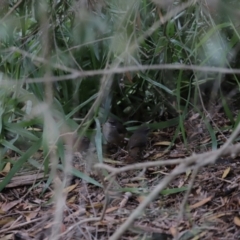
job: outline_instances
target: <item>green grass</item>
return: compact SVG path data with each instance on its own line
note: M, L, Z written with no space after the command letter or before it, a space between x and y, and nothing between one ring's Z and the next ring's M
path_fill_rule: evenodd
M101 134L101 124L110 111L127 122L136 121L152 121L155 129L173 126L177 128L175 136L181 135L186 146L188 142L184 122L190 109L200 112L198 99L199 91L212 80L229 82L230 90L236 89L236 95L239 90L238 75L232 75L231 79L221 75L189 70L149 70L119 74L110 74L102 76L77 77L69 79L68 74L78 71L109 69L127 66L136 66L171 63L169 64L181 63L189 65L231 67L240 67L238 58L228 56L239 43L239 28L236 24L236 16L234 9L239 3L233 0L227 7L225 15L221 18L204 10L200 3L178 10L181 5L178 1L172 6L176 11L172 11L145 0L125 0L121 1L106 1L100 12L80 10L73 6L71 1L59 1L55 6L52 0L41 3L24 1L14 9L14 2L10 0L3 13L3 20L0 25L0 48L1 70L0 111L1 171L7 158L7 150L11 149L19 155L19 159L0 185L1 191L31 155L41 147L43 148L45 173L49 172L49 156L52 151L49 146L63 135L75 131L84 135L89 134L88 126L96 126L96 143L98 160L102 163ZM224 92L221 97L224 111L235 127L239 122L239 116L235 121L225 97L228 93ZM212 148L217 148L217 141L211 126L206 122L212 141ZM56 159L64 157L64 144L57 144ZM79 172L75 175L98 186L100 185ZM18 142L28 142L27 149L19 149ZM49 82L48 77L54 77L62 81ZM225 4L221 3L218 11L224 11ZM29 127L37 127L40 131L30 131ZM34 83L34 79L43 80ZM167 119L163 113L168 113ZM7 16L9 9L13 9Z

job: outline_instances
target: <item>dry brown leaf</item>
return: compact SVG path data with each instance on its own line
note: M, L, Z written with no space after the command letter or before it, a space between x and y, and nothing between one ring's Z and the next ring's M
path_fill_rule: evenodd
M212 138L208 138L206 139L202 141L201 140L201 144L203 144L208 143L211 139Z
M125 206L129 199L132 195L132 193L130 192L125 192L124 196L122 200L119 205L119 209L120 208L126 207Z
M16 219L12 217L6 217L2 219L0 219L0 227L5 226L3 225L8 224L14 222Z
M154 146L170 146L171 144L171 142L167 141L159 141L161 142L157 142L152 145Z
M63 194L64 192L65 194L70 192L75 189L78 185L78 183L70 186L69 186L63 190Z
M222 177L222 179L225 179L228 175L230 173L231 169L229 166L228 168L224 170Z
M38 204L40 204L44 201L40 199L35 199L31 201ZM52 193L47 194L49 195L45 195L46 198L48 198L52 196ZM29 206L29 205L28 204L28 206Z
M64 221L67 222L72 220L73 218L78 217L84 215L85 215L86 211L85 208L81 208L81 206L78 210L64 218Z
M173 237L176 237L178 234L178 229L174 227L170 227L170 229L169 229L171 234L172 234Z
M25 214L26 221L29 222L38 215L38 211L34 211L28 214Z
M30 128L27 128L27 130L31 131L40 132L43 130L39 128L28 127Z
M66 231L66 227L65 224L62 224L60 229L61 233L65 232Z
M43 152L39 151L38 151L33 154L33 158L39 160L37 159L41 159L43 156Z
M226 216L230 216L233 214L231 213L218 213L220 214L216 214L206 219L210 220L209 221L218 219L219 218Z
M10 182L6 187L6 188L10 188L14 187L30 185L35 181L37 181L38 183L38 181L43 179L47 179L48 176L43 173L37 173L39 174L26 175L13 177ZM3 178L0 178L0 182L2 179Z
M233 221L235 225L239 226L240 228L240 218L235 216Z
M113 160L109 158L104 158L103 161L104 159L104 163L108 163L120 165L125 165L124 162L120 161Z
M129 183L125 184L125 188L126 187L138 188L139 186L139 184L135 183ZM143 180L145 179L147 178L143 178Z
M7 203L6 203L2 205L1 209L6 212L8 211L12 208L19 204L21 201L22 200L18 200L14 201L11 202Z
M178 188L181 188L185 183L185 179L184 181L183 179L179 181Z
M107 221L112 222L115 220L115 217L110 215L105 215L104 219Z
M66 202L69 203L74 203L76 200L77 196L75 196L77 195L73 196Z
M46 223L48 224L44 226L44 229L48 229L53 226L54 222L49 222L51 223Z
M140 203L144 201L146 197L144 196L138 196L137 199L138 202Z
M169 156L169 158L182 158L187 156L185 154L174 151L175 152L171 152Z
M160 158L166 154L168 152L166 151L162 152L160 152L151 157L151 159L155 160L156 159Z
M8 234L10 235L6 235L1 238L0 239L1 240L10 240L14 239L14 238L13 234Z
M132 83L132 76L131 72L126 72L125 75L128 80L128 81Z
M108 208L106 211L106 213L108 213L116 211L119 207L115 206L115 207Z
M189 119L191 121L195 120L195 119L199 118L200 114L198 113L196 113L192 115Z
M200 185L196 191L197 194L199 195L201 193L202 189L202 187Z
M110 220L105 221L106 220L103 220L100 222L93 223L93 226L105 225L109 225L109 223L114 224L119 224L125 222L127 218L121 218L117 219L111 218L110 219L107 217L106 215L106 219L108 219Z
M3 175L4 175L10 171L11 167L11 163L9 162L7 162L4 168L0 174Z
M98 208L100 208L104 205L102 203L98 202L99 203L94 203L91 205L86 206L87 209Z
M93 226L104 226L109 224L109 222L104 220L100 221L102 222L97 222L93 223ZM112 222L113 222L113 221L112 220Z
M194 237L190 240L198 240L203 239L201 238L207 234L207 231L206 231L204 232L203 232L199 234L198 234Z
M212 196L209 197L202 200L197 203L190 206L190 209L194 209L199 207L203 205L212 200Z
M0 210L0 215L2 215L6 213L6 212L1 209Z
M193 172L191 170L187 170L186 173L185 181L186 180L187 180L191 174Z

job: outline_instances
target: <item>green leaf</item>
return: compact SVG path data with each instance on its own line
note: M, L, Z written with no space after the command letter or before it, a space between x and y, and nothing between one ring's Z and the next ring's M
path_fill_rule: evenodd
M176 30L175 32L175 22L173 21L168 21L166 29L166 35L170 38L172 38L175 34Z
M22 136L27 138L28 139L33 141L37 141L39 138L37 137L29 131L26 129L25 129L17 123L5 123L5 128L6 130L15 134L18 134Z
M10 141L3 140L2 139L1 144L8 149L10 149L21 155L23 155L23 152L13 145Z
M180 187L182 188L178 188L166 189L161 191L161 195L167 195L176 194L177 193L186 191L188 188L189 187Z
M96 118L95 117L96 127L96 131L95 140L97 152L98 158L100 163L103 163L102 150L102 136L100 123L98 119Z
M122 188L118 190L121 192L129 192L140 195L148 195L149 193L150 192L145 190L143 191L142 189L138 188ZM160 193L162 195L167 195L174 194L185 191L189 188L187 187L183 187L179 188L175 188L162 190Z
M74 168L73 168L71 172L73 175L83 180L84 181L85 181L99 187L103 187L102 185L92 178L81 172ZM62 170L62 171L64 170L63 165L58 165L58 169Z
M0 191L2 191L5 187L11 180L14 176L22 167L25 162L27 162L30 157L40 148L42 141L42 139L40 139L32 145L32 147L27 150L17 161L13 166L12 168L5 178L1 181L0 186Z

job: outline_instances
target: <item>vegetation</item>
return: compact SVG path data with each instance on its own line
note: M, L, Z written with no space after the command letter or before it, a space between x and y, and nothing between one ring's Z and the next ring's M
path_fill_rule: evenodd
M65 170L70 169L72 149L75 143L75 136L81 137L86 136L95 141L98 162L103 163L102 148L101 127L110 113L118 117L130 131L142 123L147 122L153 131L168 129L172 133L168 150L176 143L181 142L188 153L218 148L224 141L217 137L216 131L221 131L236 129L240 120L238 112L239 101L240 31L238 21L240 3L236 0L228 1L202 1L114 0L88 1L66 0L30 1L0 0L1 21L0 26L0 70L1 74L0 105L0 171L3 176L0 186L2 192L17 173L23 173L33 170L43 170L48 179L42 192L46 191L52 182L57 169ZM193 150L190 145L194 134L185 123L197 113L204 123L204 140L209 135L209 141L200 140L200 144ZM103 182L80 169L75 169L71 172L79 178L98 187L103 187ZM215 112L220 112L225 121L223 125L213 123ZM182 192L171 190L165 190L164 194ZM41 153L42 159L38 161L36 153Z

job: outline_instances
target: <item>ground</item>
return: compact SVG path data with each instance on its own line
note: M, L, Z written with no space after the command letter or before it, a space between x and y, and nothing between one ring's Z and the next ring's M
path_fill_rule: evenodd
M167 186L138 216L120 239L174 239L188 240L193 239L240 239L240 225L239 206L240 202L239 185L240 178L239 157L230 155L217 158L215 163L203 167L195 168L193 164L184 172L175 176ZM148 196L164 177L171 173L176 168L177 164L152 166L146 169L133 169L119 173L112 179L112 183L101 173L95 169L89 170L88 162L89 158L80 153L75 153L73 165L83 172L89 173L92 178L100 182L105 187L101 188L73 176L68 187L64 191L65 202L63 214L63 219L60 226L61 239L108 239L126 220L129 216ZM9 185L0 194L0 233L1 239L50 239L50 230L53 225L56 207L53 203L55 191L52 184L45 190L46 180L43 173L29 170L20 176L14 177ZM195 153L211 153L215 147L220 148L229 137L230 133L229 129L230 123L223 114L216 114L208 122L213 127L216 138L216 144L210 135L206 125L206 121L201 120L199 114L190 113L188 118L184 123L186 130L186 140L182 135L175 136L176 128L170 128L150 133L148 140L148 145L141 163L169 160L188 157ZM107 164L116 170L129 164L123 161L126 154L123 150L120 154L115 155L114 162L111 156L105 159ZM61 171L53 182L61 181ZM36 158L41 159L42 155L40 151ZM174 146L170 141L175 137ZM225 127L229 131L222 131ZM99 217L103 218L99 222Z

